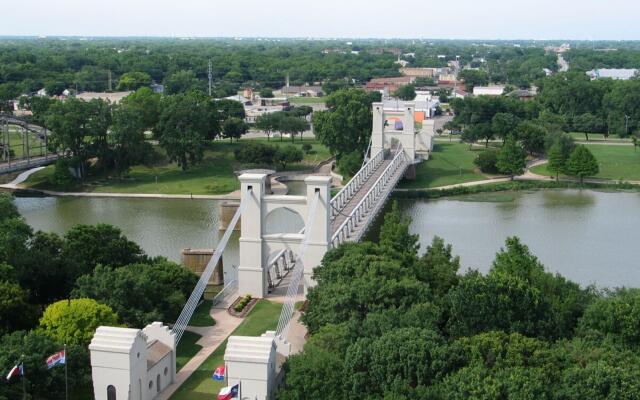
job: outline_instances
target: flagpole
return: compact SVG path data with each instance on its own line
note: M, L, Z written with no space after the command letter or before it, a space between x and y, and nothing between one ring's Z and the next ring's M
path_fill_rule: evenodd
M22 354L20 363L21 363L22 377L23 395L23 400L26 400L26 384L25 379L24 364L23 359L24 361L24 354L23 356Z
M65 364L64 362L65 370L65 400L68 400L68 379L67 366L68 362L67 357L67 352L66 343L64 344L64 348Z

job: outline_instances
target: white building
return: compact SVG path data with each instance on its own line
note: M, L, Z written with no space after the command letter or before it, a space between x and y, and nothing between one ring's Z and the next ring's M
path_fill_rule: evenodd
M473 96L501 96L504 92L506 86L500 85L494 85L492 86L478 86L474 87L473 92Z
M175 380L176 352L175 336L168 327L159 322L154 322L142 330L138 329L102 326L97 329L89 346L95 400L152 400Z
M607 78L615 80L628 80L638 76L640 71L640 70L636 69L596 69L585 72L592 80Z

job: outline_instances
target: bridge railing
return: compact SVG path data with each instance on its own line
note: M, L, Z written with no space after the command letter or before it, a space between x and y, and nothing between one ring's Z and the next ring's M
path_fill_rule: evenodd
M287 249L283 249L276 254L267 264L267 271L268 287L271 289L278 285L283 278L295 267L295 259L291 250Z
M331 243L334 248L346 241L354 231L357 225L361 222L368 212L376 206L379 199L384 193L392 179L394 179L399 169L405 166L407 161L401 143L395 150L395 155L392 161L370 189L360 201L345 220L338 228L332 237Z
M331 219L335 218L375 171L384 160L384 151L378 151L352 178L332 199L330 203L331 213Z

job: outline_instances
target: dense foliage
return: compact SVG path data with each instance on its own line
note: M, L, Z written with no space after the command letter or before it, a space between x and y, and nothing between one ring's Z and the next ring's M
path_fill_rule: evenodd
M459 274L459 260L442 240L437 237L422 256L418 254L417 238L408 232L409 221L394 207L385 217L378 243L365 242L344 245L327 253L321 266L313 272L318 285L310 290L303 320L311 335L302 353L290 357L286 365L285 385L278 393L278 399L464 399L471 398L494 399L607 399L634 398L640 395L637 320L640 291L627 289L598 293L592 288L583 288L559 275L547 272L541 263L518 238L508 238L485 276L474 270Z

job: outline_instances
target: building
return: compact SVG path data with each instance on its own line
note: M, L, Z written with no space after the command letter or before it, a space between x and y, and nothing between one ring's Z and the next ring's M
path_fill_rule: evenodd
M282 105L259 105L261 106L245 107L245 121L248 123L255 123L258 117L262 115L282 111L286 108Z
M534 99L537 94L537 91L532 89L517 89L508 93L507 96L513 97L523 101L529 101Z
M288 97L323 97L324 93L321 86L313 86L306 85L302 86L285 86L282 88L280 90L281 95Z
M155 83L152 83L150 86L151 89L154 93L163 94L164 90L164 85Z
M94 99L99 99L110 102L114 104L118 103L125 97L132 93L131 91L125 91L121 92L83 92L76 95L76 98L87 101L90 101Z
M615 80L628 80L639 76L640 70L638 69L596 69L585 72L592 80L601 79L607 78Z
M376 91L392 93L398 89L398 87L410 84L415 81L415 77L405 76L400 77L374 78L365 85L365 90L369 92Z
M434 78L438 72L438 68L432 68L426 67L428 68L410 67L404 67L400 69L400 73L406 76L417 78Z
M505 86L501 85L494 85L492 86L478 86L474 87L473 92L473 96L500 96L504 94Z
M97 329L89 346L95 400L127 399L134 400L151 400L155 398L168 386L175 381L176 371L176 351L175 336L168 327L159 322L155 322L142 329L138 329L102 326Z

